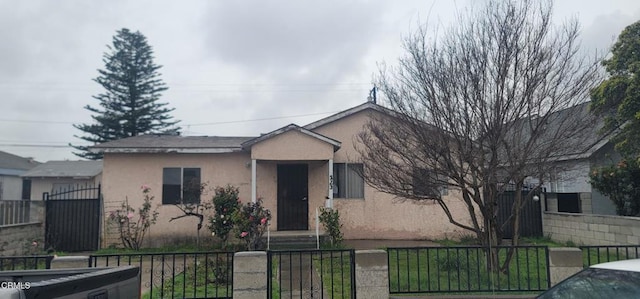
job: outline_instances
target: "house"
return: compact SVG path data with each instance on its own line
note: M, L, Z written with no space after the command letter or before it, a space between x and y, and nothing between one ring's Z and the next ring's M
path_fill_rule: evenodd
M272 212L271 231L306 231L315 229L316 207L330 206L339 209L345 238L354 239L434 239L460 236L460 230L450 223L440 207L434 202L411 202L376 190L364 182L359 170L364 167L355 148L358 144L356 136L374 114L390 115L388 110L373 103L368 102L304 126L292 124L255 137L161 136L155 135L137 136L109 142L94 146L92 151L104 153L102 181L105 214L119 207L125 199L134 208L142 204L141 185L149 186L159 206L160 219L151 229L149 237L154 244L191 238L196 235L197 218L187 217L169 221L183 213L174 205L181 200L185 182L205 183L210 187L232 185L239 188L241 202L247 202L262 198L265 206ZM462 203L458 204L459 193L451 190L445 198L450 204L451 212L457 217L468 215ZM199 202L210 201L213 194L205 192ZM103 242L103 246L116 242L111 239ZM105 238L109 239L109 231L104 229Z
M24 180L19 176L40 164L31 158L26 158L11 154L6 152L0 151L0 200L18 200L30 198L29 192L29 180Z
M60 192L83 186L96 186L100 185L102 169L102 161L49 161L39 165L21 175L22 178L31 181L30 200L42 200L44 192L53 193Z
M562 212L607 215L616 215L615 206L611 200L594 189L589 182L589 175L594 168L615 163L620 160L620 155L614 151L614 145L609 141L613 133L604 134L600 131L603 126L604 120L599 117L595 117L593 122L585 131L583 136L578 138L580 146L572 147L567 147L567 151L560 156L555 158L557 167L557 171L550 173L545 184L547 195L546 210L552 212ZM564 110L560 112L566 115L589 115L588 102ZM567 139L566 144L574 144L577 143Z

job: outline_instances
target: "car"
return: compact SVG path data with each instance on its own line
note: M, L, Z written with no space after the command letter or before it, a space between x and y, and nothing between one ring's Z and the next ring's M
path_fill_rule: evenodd
M557 298L570 299L606 298L613 299L640 298L640 259L626 260L596 264L562 281L548 290L536 297L540 299L559 299Z

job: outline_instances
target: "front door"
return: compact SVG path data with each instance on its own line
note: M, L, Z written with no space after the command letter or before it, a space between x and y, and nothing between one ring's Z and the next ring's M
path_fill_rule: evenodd
M308 165L304 164L279 164L277 168L277 174L278 188L277 192L278 202L277 212L278 230L308 230Z

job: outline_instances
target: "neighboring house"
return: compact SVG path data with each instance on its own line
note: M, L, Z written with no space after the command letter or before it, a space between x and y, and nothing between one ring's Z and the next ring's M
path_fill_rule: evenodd
M29 189L30 189L28 180L24 180L19 176L40 164L31 158L26 158L0 151L0 200L16 200L27 199L30 197L28 193Z
M126 199L132 207L137 208L142 204L141 184L149 186L159 206L160 217L156 225L151 228L150 237L154 242L164 242L196 236L196 217L185 217L170 222L171 218L183 214L174 204L186 197L183 188L186 183L205 183L210 187L230 185L239 187L241 201L246 202L262 198L266 207L272 212L271 230L296 230L305 231L315 229L316 207L332 206L340 211L345 238L358 239L432 239L461 236L460 229L451 224L436 202L420 202L406 201L378 191L366 184L359 174L363 166L355 149L358 145L356 135L361 132L373 113L387 115L390 111L373 103L365 103L302 127L292 124L257 137L202 137L145 135L127 138L93 146L92 151L104 153L102 184L106 217ZM456 217L469 217L463 204L458 204L459 192L450 189L444 199L451 201L449 208ZM195 201L209 202L214 194L210 192ZM102 246L118 242L106 239Z
M41 164L20 176L31 181L31 200L41 200L45 192L53 193L65 191L80 187L91 186L97 186L100 184L102 169L102 161L50 161Z
M547 211L607 215L616 215L615 207L611 200L594 189L589 182L589 175L592 170L597 167L614 163L620 160L620 156L614 150L613 144L609 140L612 134L601 134L600 130L603 125L603 118L596 118L594 122L588 127L584 137L580 137L581 146L572 149L564 155L557 158L557 171L550 174L545 185L547 193ZM590 113L588 109L588 102L567 109L561 112L571 115ZM574 143L567 140L567 144Z

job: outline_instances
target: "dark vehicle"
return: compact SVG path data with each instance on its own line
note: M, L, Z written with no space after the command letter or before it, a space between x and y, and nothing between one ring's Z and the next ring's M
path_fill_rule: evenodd
M543 299L559 298L568 299L577 298L575 299L604 298L615 299L640 298L640 259L627 260L605 263L594 265L564 280L537 297Z
M126 267L100 268L63 269L31 270L0 271L0 298L5 299L57 298L66 299L84 298L91 299L114 299L121 298L125 299L140 298L139 268L135 266L124 266Z

